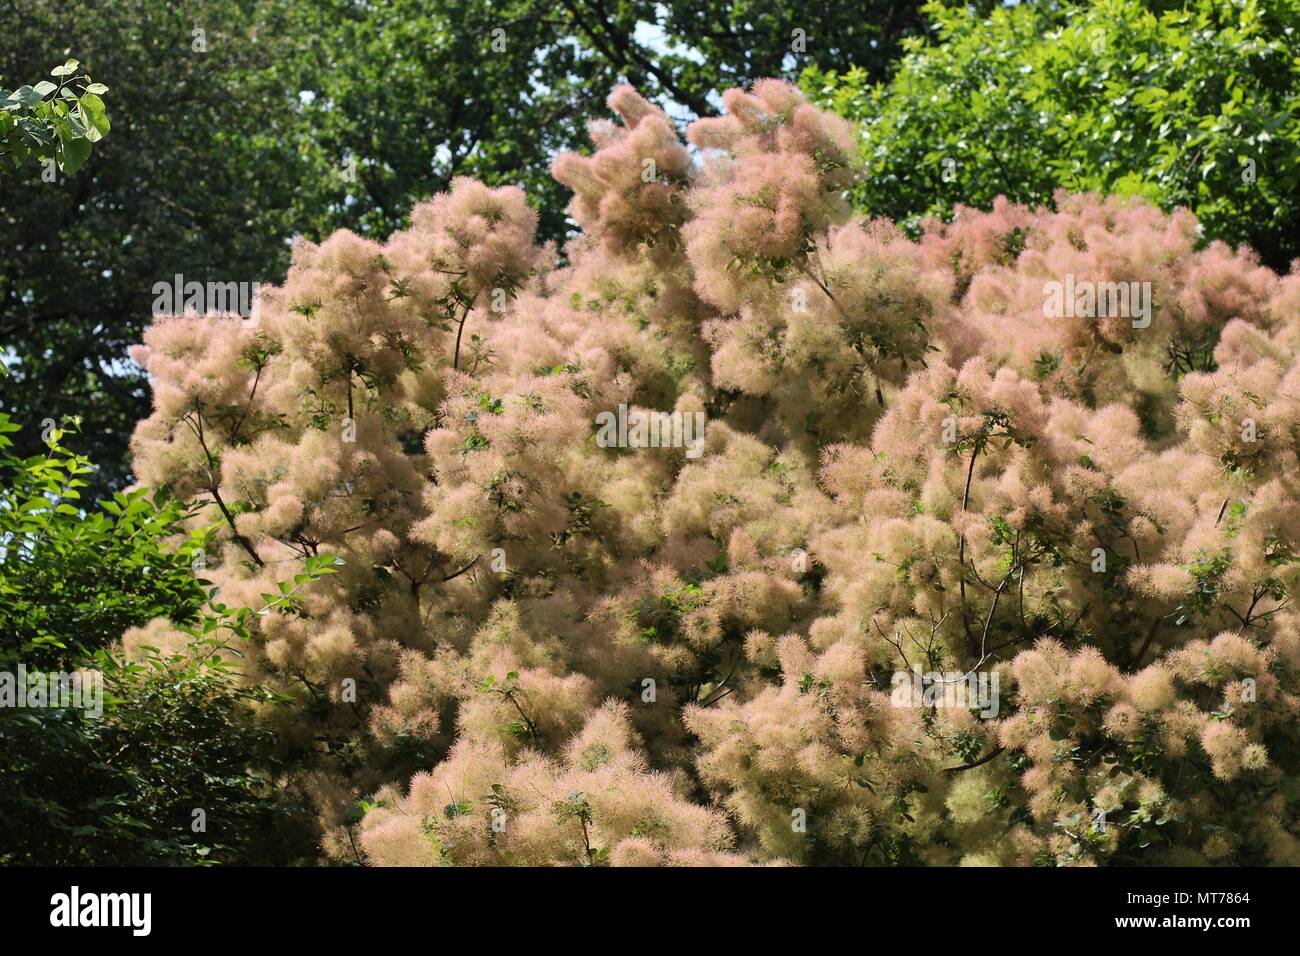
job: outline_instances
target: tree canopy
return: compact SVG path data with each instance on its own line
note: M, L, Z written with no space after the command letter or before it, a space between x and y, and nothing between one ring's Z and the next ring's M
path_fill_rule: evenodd
M997 196L1028 204L1049 203L1056 189L1140 195L1169 211L1181 206L1195 211L1207 237L1252 246L1271 267L1283 271L1300 252L1300 65L1295 55L1300 9L1292 0L1193 0L1185 4L1127 0L1074 3L1052 0L996 8L989 16L960 6L928 5L931 35L907 39L897 71L887 84L859 70L829 71L810 66L802 83L821 104L859 122L865 172L853 193L857 208L908 223L913 229L924 215L950 217L958 204L988 210Z

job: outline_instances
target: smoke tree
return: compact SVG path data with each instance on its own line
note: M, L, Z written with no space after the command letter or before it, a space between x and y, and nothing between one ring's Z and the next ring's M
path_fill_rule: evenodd
M843 197L854 175L853 130L779 81L725 94L726 116L692 123L687 148L659 109L625 86L609 98L618 120L591 123L594 152L555 159L581 233L559 254L532 241L536 220L521 191L463 180L413 212L411 228L380 244L346 232L297 247L286 284L263 294L258 321L182 314L156 323L134 355L153 379L154 410L132 440L138 477L199 504L194 521L223 525L205 571L232 605L256 607L299 564L326 553L344 561L338 574L307 584L289 612L263 614L245 677L295 701L264 713L294 771L282 784L311 798L330 858L381 864L883 864L1295 863L1299 616L1293 604L1300 516L1300 279L1266 270L1249 250L1199 244L1196 218L1128 200L1058 194L1055 212L1005 203L926 225L916 242L887 221L851 217ZM598 438L598 415L705 416L703 447ZM124 645L180 649L183 637L162 621L126 635ZM945 674L939 695L907 684L928 674ZM1050 288L1071 293L1067 314L1051 315ZM953 692L976 682L992 695L961 701Z

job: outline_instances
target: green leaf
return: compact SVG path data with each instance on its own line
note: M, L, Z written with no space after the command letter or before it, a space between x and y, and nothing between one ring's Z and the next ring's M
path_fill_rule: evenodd
M82 117L90 128L86 137L92 142L97 142L110 131L110 124L104 104L98 95L91 93L87 93L81 97L79 101Z
M38 105L42 102L42 95L38 93L29 85L24 85L10 93L9 100L17 103L27 109L31 109Z
M73 173L80 169L88 159L91 151L91 145L89 140L74 133L66 123L57 125L60 142L55 156L61 170L67 173Z

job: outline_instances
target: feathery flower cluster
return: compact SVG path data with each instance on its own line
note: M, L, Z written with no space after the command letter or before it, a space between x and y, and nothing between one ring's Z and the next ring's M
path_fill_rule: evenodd
M298 612L265 615L243 671L295 701L261 715L280 732L293 788L315 802L326 854L378 864L703 865L781 863L1075 864L1300 862L1295 794L1300 661L1300 273L1279 278L1245 251L1198 243L1195 219L1131 201L1061 194L1055 211L1000 203L909 239L889 222L851 219L841 197L853 170L851 130L780 82L726 94L727 116L691 125L694 159L661 110L622 87L609 100L622 123L593 123L594 154L559 156L554 175L576 191L571 213L583 230L560 262L532 239L535 220L520 192L459 180L382 245L345 233L298 246L286 285L264 295L258 327L190 315L159 320L134 354L154 380L155 408L133 439L140 479L196 500L195 522L217 527L206 573L230 604L251 604L318 552L343 558L342 572L306 587ZM597 415L619 408L706 415L703 453L597 443ZM1148 284L1150 324L1113 312L1049 317L1044 288L1067 281ZM999 675L997 708L949 706L890 697L894 674ZM167 644L167 625L156 622L125 645Z

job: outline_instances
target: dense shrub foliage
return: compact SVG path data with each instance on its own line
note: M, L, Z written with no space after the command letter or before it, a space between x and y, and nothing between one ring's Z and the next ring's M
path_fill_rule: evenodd
M1032 205L1049 202L1056 188L1141 195L1168 211L1185 206L1196 213L1208 237L1253 246L1266 263L1282 271L1300 252L1300 63L1295 56L1300 9L1292 0L1198 0L1180 5L1138 0L1102 0L1096 3L1038 2L997 7L987 18L975 10L931 3L926 9L935 33L933 40L909 39L894 79L884 86L859 71L808 70L803 81L822 104L860 123L866 172L853 193L857 208L914 224L926 214L950 216L958 203L988 209L998 195Z
M137 488L87 510L80 500L91 464L62 445L65 430L48 425L46 455L19 459L8 451L15 426L0 413L0 680L4 680L0 731L0 864L81 865L291 861L311 851L299 813L275 791L269 733L249 720L250 706L272 704L272 695L238 680L234 663L215 654L231 656L247 643L249 613L226 609L195 575L194 559L208 535L207 528L184 533L182 506ZM35 671L102 680L100 694L83 693L77 706L16 706L16 682ZM178 655L140 649L135 661L125 661L115 645L125 629L168 618L185 638ZM198 829L194 810L204 813Z
M193 525L222 527L208 548L208 574L233 606L254 606L299 564L328 555L344 559L338 574L304 585L297 613L260 616L244 676L293 701L260 710L319 813L325 851L337 859L386 864L529 864L1300 862L1296 837L1300 643L1295 544L1300 533L1300 276L1279 277L1247 251L1201 241L1196 217L1131 199L1059 194L1053 210L1004 203L927 225L916 242L887 220L849 216L854 131L779 81L725 94L727 115L691 124L694 158L660 110L624 86L609 101L619 120L592 123L593 154L562 154L553 165L583 232L558 264L521 192L465 180L412 212L412 227L381 244L345 232L297 246L286 284L264 296L259 321L182 314L154 324L135 356L154 381L154 410L132 439L140 479L194 502ZM641 447L602 439L601 415L619 408L706 416L703 447ZM984 709L898 696L897 677L916 670L999 676L1001 695ZM1051 283L1132 283L1122 308L1072 298L1067 317L1051 317ZM188 636L163 620L126 633L125 649L181 650Z

